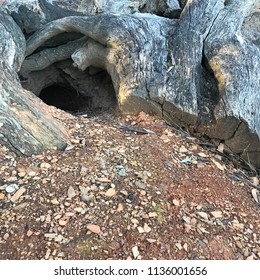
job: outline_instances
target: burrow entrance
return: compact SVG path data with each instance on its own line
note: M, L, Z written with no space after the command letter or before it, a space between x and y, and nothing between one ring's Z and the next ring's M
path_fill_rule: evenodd
M56 107L62 110L67 111L75 112L79 110L83 110L90 107L91 101L91 97L83 96L78 93L75 89L70 86L67 86L59 84L54 84L43 89L40 94L39 98L48 105L51 105Z
M83 71L73 67L71 61L69 60L56 63L42 70L28 73L24 83L22 80L23 87L32 92L48 105L54 106L62 110L72 113L95 111L96 110L100 112L100 109L106 109L115 108L117 105L117 100L116 95L110 75L105 70L97 68L90 67Z

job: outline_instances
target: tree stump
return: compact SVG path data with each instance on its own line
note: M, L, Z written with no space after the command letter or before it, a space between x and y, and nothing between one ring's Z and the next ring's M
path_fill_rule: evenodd
M167 120L170 124L188 129L192 132L210 137L217 143L224 143L226 151L238 154L255 166L260 167L260 113L258 109L260 98L260 77L259 66L260 60L259 39L254 39L245 29L246 23L259 7L256 0L241 0L141 1L123 1L101 2L77 0L69 4L65 1L39 1L33 0L22 4L7 0L4 6L16 21L23 33L11 38L12 42L23 42L15 45L19 51L15 55L17 64L9 63L7 73L13 77L17 72L30 91L37 95L47 84L49 72L56 77L52 84L66 83L82 95L92 84L84 81L93 79L93 73L107 73L111 78L111 84L106 89L112 97L114 91L119 109L123 112L136 113L142 111L159 115ZM10 147L14 146L18 153L29 154L49 147L48 141L36 143L31 139L25 137L27 143L36 149L25 152L20 150L19 138L8 137L7 128L16 131L18 125L23 120L17 116L17 124L10 123L9 127L2 121L0 141ZM27 105L28 95L36 105L38 114L34 113L30 103L27 107L29 113L43 124L47 123L39 115L43 107L36 97L22 89L16 76L15 88L19 88L21 102ZM52 131L47 131L52 143L59 148L64 147L65 134L59 139L56 134L62 126L51 124ZM43 128L26 127L28 135ZM31 17L36 24L31 27L25 19ZM35 85L35 77L42 77L40 86ZM2 12L2 16L8 19L9 24L15 24L13 20ZM259 25L255 24L254 34L259 34ZM7 105L4 120L9 119ZM23 36L27 39L26 50L24 46ZM12 139L14 143L10 145L6 139ZM9 62L12 58L13 54L9 54ZM5 101L11 97L6 96Z

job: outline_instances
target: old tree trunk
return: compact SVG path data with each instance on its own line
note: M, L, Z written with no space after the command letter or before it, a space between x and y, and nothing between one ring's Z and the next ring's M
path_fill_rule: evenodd
M76 97L69 96L69 101L58 97L46 103L68 110L82 109L79 104L93 107L111 107L115 101L122 112L135 112L143 111L159 115L175 126L184 127L191 132L210 137L217 143L224 143L226 151L238 154L255 166L260 167L260 77L259 0L190 0L186 1L170 0L134 0L94 1L93 0L57 1L38 0L18 1L7 0L2 3L0 14L1 57L0 62L1 73L0 80L0 142L19 154L26 155L35 154L52 147L64 149L66 145L66 131L58 121L46 110L47 106L37 96L52 94L61 91L65 94L75 90Z

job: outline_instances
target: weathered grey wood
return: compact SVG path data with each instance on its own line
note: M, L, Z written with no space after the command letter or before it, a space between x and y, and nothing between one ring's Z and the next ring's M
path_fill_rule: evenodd
M70 11L64 8L57 6L52 5L50 0L6 0L3 4L3 8L10 14L25 34L31 34L42 27L45 24L53 20L68 16L77 15L83 15L83 13L76 11L70 10Z
M209 34L206 39L204 46L205 55L214 74L218 81L219 97L220 102L214 111L215 117L221 122L223 127L226 127L225 122L230 122L230 117L233 116L235 130L225 142L226 146L234 152L239 153L246 159L250 159L255 162L260 160L260 152L259 139L252 134L260 135L260 113L258 109L260 102L260 49L242 36L241 31L243 20L252 8L256 1L252 0L243 1L243 6L240 0L234 0L228 2L223 10L220 11ZM222 139L223 130L216 130L213 125L206 134ZM244 129L249 126L250 128Z
M86 41L86 38L82 38L71 42L69 42L58 47L53 50L51 49L46 49L39 53L32 55L27 59L24 61L22 67L20 71L20 74L25 77L27 72L35 71L39 71L46 68L56 62L59 61L65 60L71 58L72 54L76 51L74 50L77 49L83 46Z
M140 0L108 1L76 0L72 2L59 0L53 2L74 12L83 13L87 16L63 16L70 14L67 10L49 16L51 4L41 0L40 11L48 14L46 23L27 40L26 58L23 63L20 75L32 78L51 69L57 70L57 65L71 74L73 78L93 66L106 70L111 77L120 109L125 112L145 111L158 114L165 118L169 123L195 131L225 143L226 150L240 154L255 165L260 166L260 118L257 106L260 97L259 72L259 47L257 40L247 39L248 32L241 32L243 22L253 8L257 0L231 0L151 1ZM152 12L161 16L156 16L139 12ZM13 5L9 4L8 11L12 14ZM83 39L76 38L80 33ZM37 4L38 0L30 0ZM47 76L40 81L45 82ZM39 92L42 85L35 91Z
M20 68L24 57L25 47L25 40L23 35L19 28L15 23L12 18L0 11L0 50L1 50L0 65L1 72L0 79L0 142L15 152L20 155L30 155L39 153L49 148L65 149L66 145L66 133L61 124L57 123L47 111L47 106L44 104L31 93L26 91L21 87L20 82L16 73Z
M245 19L245 20L243 23L242 29L242 33L244 37L252 42L259 47L260 47L260 19L259 21L260 15L260 2L259 2L255 4L255 5Z
M138 14L131 16L106 14L101 17L92 16L86 17L69 17L51 22L38 32L35 33L27 42L27 56L32 53L49 39L65 31L79 32L91 38L84 50L76 50L72 57L75 61L75 64L82 70L91 65L105 68L112 78L114 86L118 96L119 105L126 110L140 110L139 106L135 107L142 100L150 99L148 94L164 85L163 75L166 75L167 47L166 41L167 31L174 28L174 25L169 25L170 20L163 18L151 15L142 16ZM138 101L134 102L135 96ZM139 33L134 31L139 29ZM92 61L87 61L90 57ZM134 103L130 102L129 97Z
M204 41L208 34L219 12L223 7L223 1L218 1L211 0L207 1L190 1L190 2L182 13L175 32L170 32L169 43L169 58L168 62L170 69L168 72L168 82L166 85L166 89L165 102L177 105L177 108L184 112L197 117L201 112L203 108L198 108L204 106L200 101L205 85L201 86L203 79L203 69L202 65L203 55ZM168 111L168 115L172 114ZM165 113L167 115L167 109Z
M86 15L92 15L104 13L121 13L130 14L136 12L152 13L153 14L162 15L169 14L180 9L180 4L178 0L123 0L125 1L119 0L101 0L97 1L89 0L77 0L71 1L57 0L53 0L52 2L63 8L72 9L79 12L83 12Z

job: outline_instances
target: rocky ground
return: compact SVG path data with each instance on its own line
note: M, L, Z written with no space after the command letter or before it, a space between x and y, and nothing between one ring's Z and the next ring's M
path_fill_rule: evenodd
M257 176L251 172L250 174L235 166L222 152L222 146L206 148L207 144L169 126L160 120L142 113L137 116L117 116L108 112L103 112L97 116L83 115L75 116L59 111L56 117L61 119L70 132L71 143L65 151L47 151L43 154L31 157L18 157L0 145L0 259L193 259L260 259L260 196Z

